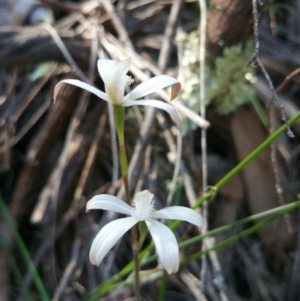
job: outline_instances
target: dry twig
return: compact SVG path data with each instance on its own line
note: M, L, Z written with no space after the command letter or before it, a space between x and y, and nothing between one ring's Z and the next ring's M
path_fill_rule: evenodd
M268 73L265 68L261 60L259 52L259 33L258 26L259 20L258 15L257 4L258 0L252 0L253 9L254 23L254 33L255 47L255 51L253 55L250 59L247 66L254 62L258 64L262 71L269 85L270 89L277 104L280 109L282 118L287 127L287 133L290 138L294 138L294 135L288 123L283 110L285 108L284 107L279 100L278 97Z

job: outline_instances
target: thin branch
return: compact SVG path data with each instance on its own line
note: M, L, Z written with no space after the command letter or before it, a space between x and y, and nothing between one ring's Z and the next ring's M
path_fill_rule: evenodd
M205 0L199 0L200 10L201 10L200 27L200 34L199 57L200 95L200 109L201 117L205 119L206 114L205 99L205 55L206 37L207 15L207 9ZM201 131L201 139L202 161L202 190L205 191L207 186L207 147L206 130L202 128ZM202 257L201 273L200 271L201 286L202 294L205 291L206 279L208 264L208 260L207 256ZM203 205L203 218L204 224L203 233L207 232L208 212L208 205L206 201ZM203 252L206 248L206 245L203 241L202 248Z
M51 36L53 40L56 44L67 61L73 68L76 73L81 80L92 85L94 85L93 84L89 78L84 74L78 66L69 52L55 28L48 24L44 24L39 26L42 29L46 30Z
M172 48L172 41L176 32L176 26L178 19L180 15L181 8L183 4L183 0L179 0L174 2L172 6L166 28L164 35L164 41L159 55L158 64L159 69L161 73L165 73L170 56ZM179 173L180 167L181 158L182 150L182 138L180 132L177 135L177 147L176 158L174 163L175 167L173 174L172 180L169 193L167 199L167 204L170 204L173 198L176 189L176 185Z
M183 0L178 0L180 1L175 1L171 9L168 21L166 28L162 45L158 61L158 66L161 73L165 73L167 65L170 59L170 55L172 48L172 44L173 40L176 30L176 25L178 21L178 17L180 16L181 9L183 4Z
M284 205L286 202L285 200L286 194L283 187L280 165L278 161L277 150L277 143L273 142L270 147L271 147L271 161L275 178L276 186L275 184L275 189L278 196L278 198L280 205ZM274 133L276 129L275 127L276 123L274 107L270 106L269 109L270 131L269 129L270 134ZM292 225L291 218L290 214L286 214L284 217L287 225L288 231L290 233L292 233Z
M204 241L206 249L211 249L211 250L208 254L212 268L212 273L215 281L214 281L218 289L219 296L221 301L228 301L228 299L225 292L226 287L221 265L219 261L217 253L213 248L215 245L215 238L211 237L207 237Z
M247 66L249 66L251 63L256 62L261 69L267 81L274 98L279 108L280 108L282 120L286 124L287 128L287 133L290 138L294 138L295 137L288 123L283 110L285 108L284 107L279 100L277 94L275 90L272 82L261 60L259 53L259 32L258 27L259 19L258 21L257 1L259 0L252 0L253 9L254 25L254 33L255 49L254 53L249 61Z
M300 231L298 230L297 236L296 240L297 239L296 253L294 259L293 267L292 267L290 284L289 291L289 300L293 300L293 297L299 295L299 285L300 265ZM300 221L300 210L298 207L298 221Z
M200 36L199 55L199 59L200 91L200 111L201 115L204 120L206 115L205 92L205 57L206 35L207 12L206 3L204 0L199 0L201 10L200 29ZM207 148L206 133L206 129L202 127L201 136L202 160L202 171L203 177L202 182L203 186L202 188L204 192L207 186Z
M276 91L277 93L281 91L291 79L300 73L300 68L298 68L296 69L286 76L282 83L276 88Z
M73 244L72 251L72 255L69 263L65 269L61 279L60 280L59 284L55 291L52 301L59 301L62 296L69 283L73 276L78 263L78 260L80 248L80 242L78 237L76 237Z
M111 18L111 20L117 31L118 32L120 41L125 44L126 48L134 51L134 48L131 41L127 31L119 16L116 12L115 8L110 0L103 0L102 2L107 13Z

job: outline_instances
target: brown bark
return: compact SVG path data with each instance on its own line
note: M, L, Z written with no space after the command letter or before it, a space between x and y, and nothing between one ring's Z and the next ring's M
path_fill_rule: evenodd
M225 47L238 43L243 43L248 39L252 31L253 20L252 15L252 1L236 0L215 0L210 2L210 9L207 22L207 42L208 50L212 51L216 54L220 54Z
M275 188L276 182L274 172L274 166L272 166L270 149L268 148L259 155L246 166L242 169L241 173L246 193L249 209L251 214L259 213L279 206L280 204ZM260 144L267 138L267 133L262 127L257 115L251 110L249 110L244 107L241 107L232 114L230 127L235 146L238 161L242 160L248 155ZM258 233L263 243L268 251L273 251L277 248L284 248L289 245L293 237L288 231L287 224L284 218L276 220L271 224L261 229ZM287 183L285 174L281 173L283 183ZM287 193L285 202L293 201ZM283 188L288 189L287 184Z

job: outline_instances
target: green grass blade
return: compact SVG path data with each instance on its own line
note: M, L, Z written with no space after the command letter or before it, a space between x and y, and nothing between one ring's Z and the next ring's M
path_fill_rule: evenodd
M50 301L50 298L38 273L33 262L24 242L21 237L16 227L14 222L7 209L2 199L0 197L0 212L8 226L11 232L16 245L20 251L21 254L29 272L32 274L33 280L33 281L40 296L42 300L46 301Z
M224 248L258 231L269 224L275 220L292 211L299 207L300 207L300 201L297 201L290 204L280 207L280 210L270 210L275 212L271 213L272 216L263 221L262 221L247 229L225 240L214 245L212 248L195 253L188 257L184 258L180 263L185 264L192 260L200 258L201 256L210 252L210 251L217 250ZM205 237L200 235L197 240L190 239L181 244L181 247L194 243L196 241L202 240ZM241 220L233 224L236 226L240 225ZM246 221L247 219L246 217L243 221L250 222L251 220ZM217 230L220 228L216 229ZM214 235L209 235L212 236Z
M15 277L16 281L20 287L22 294L25 298L25 300L29 301L33 301L33 299L29 290L28 289L26 284L19 269L17 264L13 256L12 255L8 245L7 244L4 237L3 236L1 232L0 234L0 244L2 247L4 251L5 255L8 260L9 265Z

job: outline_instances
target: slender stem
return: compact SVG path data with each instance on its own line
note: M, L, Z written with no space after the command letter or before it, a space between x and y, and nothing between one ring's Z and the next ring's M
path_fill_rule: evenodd
M124 119L125 109L124 107L115 105L114 108L114 113L116 128L119 144L119 153L121 169L125 190L127 204L128 203L131 207L132 203L130 192L128 177L128 164L126 150L125 146L124 131ZM139 270L139 244L137 230L137 226L131 227L132 246L134 263L135 279L135 290L136 300L139 301L140 299L140 293Z
M205 53L206 35L207 13L206 0L199 0L200 10L201 10L200 27L200 32L199 55L199 69L200 91L200 109L201 117L205 119L206 117L205 89ZM203 193L207 188L207 137L206 129L202 128L201 133L201 139L202 161L202 185ZM201 289L203 293L207 284L207 278L208 258L203 255L200 275L201 283ZM209 210L207 202L203 204L202 212L204 224L203 233L207 231L209 226L208 222ZM202 245L203 252L207 248L205 239Z

